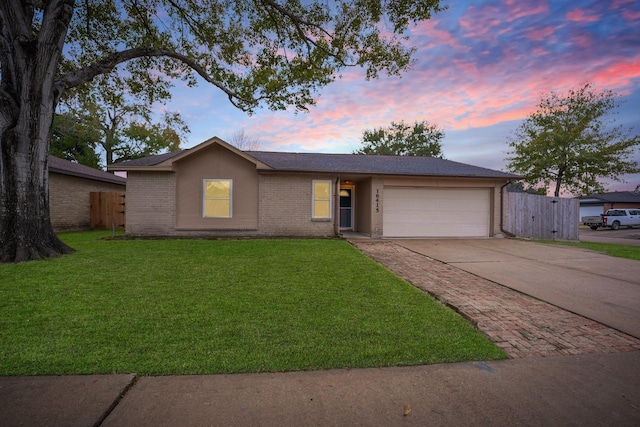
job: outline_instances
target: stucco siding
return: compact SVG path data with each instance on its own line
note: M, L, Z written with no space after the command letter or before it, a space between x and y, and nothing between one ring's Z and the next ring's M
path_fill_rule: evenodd
M312 220L312 184L314 179L336 181L336 177L323 175L316 176L308 175L262 174L259 178L259 231L261 235L280 236L328 236L335 235L334 218L327 220ZM335 208L335 193L333 194L333 202ZM332 209L333 217L336 209Z
M175 172L140 172L130 171L127 178L126 217L126 233L132 235L174 235L176 221Z
M201 230L205 231L222 230L256 230L258 226L258 175L254 164L222 147L215 145L201 151L196 156L187 157L175 163L176 177L176 227L178 231ZM230 218L209 218L203 216L203 183L204 179L227 179L232 180L232 195L231 206L232 214Z
M51 221L55 231L86 230L91 228L91 217L90 192L118 192L125 191L125 186L83 178L56 173L49 173L49 190L50 212Z
M355 231L366 234L371 234L371 203L372 199L371 188L371 179L358 182L355 192Z

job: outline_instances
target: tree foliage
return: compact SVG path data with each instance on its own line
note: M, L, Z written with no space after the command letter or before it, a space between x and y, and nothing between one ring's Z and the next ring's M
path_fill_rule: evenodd
M63 116L73 117L76 133L71 132L64 135L75 141L86 137L85 143L104 154L104 165L127 160L158 154L164 151L176 151L189 130L179 113L165 111L160 120L156 120L151 99L143 92L137 100L128 95L128 83L117 73L109 73L88 84L80 90L70 91L61 104L61 108L64 112ZM156 96L157 104L164 103L169 97L169 91ZM52 151L59 142L68 146L67 139L54 139L52 141ZM54 119L54 135L57 127Z
M95 168L100 168L101 164L99 156L96 151L97 144L96 143L100 137L99 132L94 128L86 125L74 115L68 112L54 116L51 138L50 154L57 157Z
M621 181L621 175L638 172L638 164L631 158L640 144L640 136L629 136L630 131L624 131L621 126L616 125L612 114L619 105L619 98L610 90L597 91L590 82L576 89L571 89L565 94L553 92L541 98L536 111L528 116L509 140L510 150L508 159L508 170L523 175L529 184L547 189L553 184L556 198L563 191L576 195L584 195L606 191L599 179L604 178Z
M530 186L525 186L524 182L519 181L515 181L508 185L508 191L519 193L524 193L538 195L546 195L546 190L543 188L537 188Z
M69 90L82 90L83 86L113 72L124 77L128 95L155 102L170 90L172 79L182 79L194 86L200 79L215 86L225 93L232 104L250 113L263 106L276 110L290 108L303 111L313 103L317 91L334 80L345 67L363 67L367 78L374 78L381 72L398 75L410 66L413 49L407 43L407 31L412 24L431 18L432 13L441 10L438 0L403 0L384 2L377 0L307 1L249 0L92 0L88 1L66 0L25 1L0 1L0 261L18 261L42 258L72 251L55 236L49 219L47 162L54 112L61 99Z
M385 128L383 127L364 131L362 139L362 147L355 151L353 154L381 155L422 156L443 157L441 141L444 137L444 132L434 125L426 121L417 121L412 125L408 125L404 121L398 122L392 122L390 126Z

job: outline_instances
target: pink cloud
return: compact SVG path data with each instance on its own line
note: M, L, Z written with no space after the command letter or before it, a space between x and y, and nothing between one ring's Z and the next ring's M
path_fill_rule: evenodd
M622 17L626 20L630 21L634 21L640 19L640 11L637 11L625 10L623 11L622 12Z
M416 37L427 38L427 43L422 46L421 49L429 49L438 46L448 46L453 47L460 46L460 41L454 37L453 32L442 30L437 28L438 20L432 19L433 20L423 21L410 31Z
M539 97L551 90L564 91L583 81L593 81L597 86L615 89L624 87L631 79L640 77L640 63L633 61L599 64L586 69L583 64L559 63L533 73L518 69L518 57L507 51L507 57L485 69L479 70L473 60L453 60L454 69L433 69L415 70L403 79L384 78L377 82L344 83L340 81L318 100L318 104L308 115L284 116L257 121L258 128L267 135L273 147L281 150L296 143L305 150L334 149L338 143L349 152L357 145L363 130L387 125L392 121L404 120L409 122L426 119L447 130L465 129L490 126L506 121L522 119L535 110ZM582 81L575 81L578 75Z
M481 38L494 37L496 28L501 24L501 20L496 17L502 16L500 12L495 6L486 5L486 6L480 8L470 7L465 15L460 19L459 24L465 31L465 37Z
M618 9L622 7L624 7L624 5L634 3L637 1L635 0L614 0L611 5L611 8L614 9Z
M574 9L566 14L566 18L570 21L581 22L596 22L601 18L601 14L589 14L582 9Z
M549 27L537 28L533 28L526 31L526 35L528 39L536 41L541 41L547 39L555 33L556 27L547 26Z
M630 84L632 79L640 78L640 61L636 60L635 62L615 62L597 70L596 71L593 76L593 81L600 86L620 91Z
M507 11L506 17L510 21L529 16L548 13L549 9L547 1L541 0L534 1L530 0L525 2L521 0L505 0L505 4Z
M479 71L473 62L454 61L459 73L450 73L448 77L430 78L428 70L417 72L410 79L415 84L403 84L390 80L384 85L360 85L336 88L337 95L324 96L309 116L302 119L273 121L263 129L276 137L275 145L284 146L276 140L297 141L310 150L332 141L346 141L352 145L358 141L364 129L388 125L393 120L413 121L426 119L448 130L490 126L505 121L522 119L534 110L539 96L552 90L565 90L576 85L576 68L570 65L560 66L533 74L520 74L507 71L497 77L498 83L493 81L492 74L497 74L505 65L501 63L495 65L493 70ZM599 85L601 81L613 82L622 86L630 76L638 76L640 65L628 63L585 75L585 80L592 80Z

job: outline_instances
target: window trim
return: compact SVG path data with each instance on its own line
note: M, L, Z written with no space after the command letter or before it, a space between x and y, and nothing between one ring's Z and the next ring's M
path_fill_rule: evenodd
M202 218L215 218L228 219L233 218L233 179L227 178L203 178L202 193ZM229 182L229 198L225 199L217 198L219 199L211 198L207 198L206 191L207 183L212 181ZM229 200L229 216L210 216L206 215L206 200Z
M314 220L331 220L333 217L333 180L312 180L312 189L311 218ZM329 204L329 216L315 216L316 201L325 201L328 199L320 198L316 198L315 192L317 183L327 183L329 187L329 194L328 198Z

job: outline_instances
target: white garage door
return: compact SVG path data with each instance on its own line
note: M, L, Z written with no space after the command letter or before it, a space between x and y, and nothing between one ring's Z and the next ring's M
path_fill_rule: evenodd
M488 189L437 188L384 188L383 233L385 237L488 237L490 221L490 193Z

